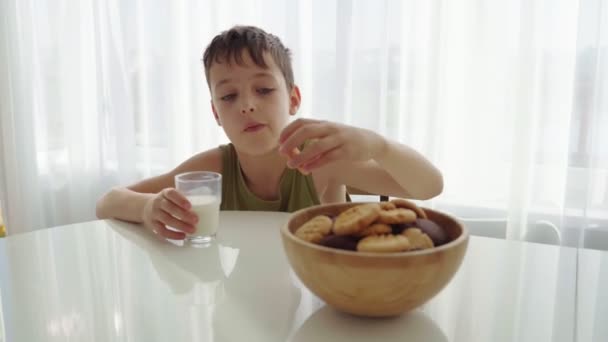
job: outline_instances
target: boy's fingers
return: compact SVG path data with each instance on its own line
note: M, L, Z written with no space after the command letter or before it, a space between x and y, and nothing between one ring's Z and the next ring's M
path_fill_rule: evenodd
M302 166L302 169L307 172L321 167L335 161L339 160L341 154L341 150L339 147L325 153L311 162Z
M299 148L296 147L286 153L288 158L291 159L292 159L301 153L301 150L300 152Z
M168 239L177 240L184 240L186 236L184 232L178 232L170 230L169 230L165 228L156 232L158 233L158 234Z
M291 134L301 127L301 126L309 124L316 123L317 124L322 122L318 120L308 119L298 119L286 126L282 131L279 138L279 143L282 144L285 140L291 136Z
M299 155L295 156L288 162L288 166L292 167L296 167L304 165L309 163L316 159L325 153L329 151L334 149L339 146L339 141L335 137L329 136L325 138L315 141L307 146Z
M153 222L153 231L157 234L166 238L176 240L181 240L185 239L185 234L180 232L176 232L171 230L168 230L165 226L165 225L158 221L154 221L156 222Z
M153 220L151 224L153 226L151 227L153 232L156 233L160 230L165 229L164 225L158 221L154 220Z
M176 190L173 188L168 188L164 190L163 191L163 195L164 197L178 206L184 209L189 210L191 207L191 205L187 198L181 194Z
M195 214L180 207L175 204L169 200L163 200L160 205L160 209L169 214L173 216L178 217L188 223L193 224L197 223L198 219Z
M323 138L327 136L331 132L332 128L322 124L310 124L301 127L288 137L282 144L280 148L280 152L286 154L301 145L307 140L315 138Z
M161 212L160 217L157 219L166 226L169 226L187 233L193 233L195 228L191 225L174 217L170 215L165 212Z

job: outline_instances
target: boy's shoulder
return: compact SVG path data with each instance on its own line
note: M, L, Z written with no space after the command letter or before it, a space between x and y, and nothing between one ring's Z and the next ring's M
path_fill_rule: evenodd
M172 173L178 174L184 172L205 170L215 172L222 173L223 147L217 147L196 154L191 157L178 166Z

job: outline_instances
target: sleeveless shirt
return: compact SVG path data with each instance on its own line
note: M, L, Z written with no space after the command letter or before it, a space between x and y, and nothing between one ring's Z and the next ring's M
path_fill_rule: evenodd
M304 175L295 169L286 168L281 176L279 189L280 189L278 200L264 200L259 198L249 190L245 181L236 152L234 148L233 144L219 145L222 155L222 162L223 166L222 175L222 197L221 210L277 211L284 212L291 212L314 205L321 204L314 185L312 174Z

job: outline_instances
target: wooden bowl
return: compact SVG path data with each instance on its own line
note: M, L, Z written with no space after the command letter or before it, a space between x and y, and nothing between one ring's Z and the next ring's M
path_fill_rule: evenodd
M293 213L288 222L281 230L283 246L291 266L299 278L306 287L329 305L341 311L356 315L377 317L398 315L418 307L428 301L447 285L459 268L467 248L469 235L465 227L451 216L431 209L422 208L430 219L436 222L447 232L450 242L440 246L425 250L382 254L335 249L307 242L294 235L295 230L311 218L322 214L334 216L351 207L363 203L340 203L309 207Z

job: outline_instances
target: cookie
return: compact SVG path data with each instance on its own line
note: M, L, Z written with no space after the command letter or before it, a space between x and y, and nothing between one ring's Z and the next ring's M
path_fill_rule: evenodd
M333 232L337 235L345 235L356 234L363 230L377 219L381 210L379 205L375 204L362 204L350 208L338 215L335 220L333 228Z
M301 153L300 149L296 147L289 152L287 152L287 155L288 159L292 159ZM305 175L307 175L309 172L301 168L296 169L301 173Z
M418 228L430 237L436 247L444 244L448 242L449 238L447 234L438 224L433 221L426 219L418 218L414 224L416 228Z
M415 203L408 200L402 199L392 199L390 202L394 204L397 208L403 208L413 210L416 214L418 218L424 218L424 219L428 218L422 209L419 208Z
M378 222L388 224L411 223L416 221L417 216L415 212L409 209L399 208L391 210L382 210L379 215Z
M405 230L402 234L403 236L407 237L410 243L409 250L419 250L426 249L434 247L433 242L427 234L423 233L420 229L416 228L410 228Z
M324 237L320 240L318 244L328 247L346 250L356 251L359 239L355 237L347 235L336 235L332 234Z
M407 250L410 248L410 243L407 237L403 235L395 235L387 234L385 235L374 235L366 237L360 240L357 246L357 251L364 252L387 253L399 252Z
M301 152L298 147L294 147L291 151L286 154L288 154L288 158L293 158L301 153Z
M392 233L392 229L389 225L381 223L375 223L365 228L360 232L356 236L363 237L374 235L390 234Z
M296 230L295 235L300 238L306 241L314 243L318 243L324 237L328 235L331 231L332 226L333 222L332 219L324 215L320 215L313 218L305 223Z

